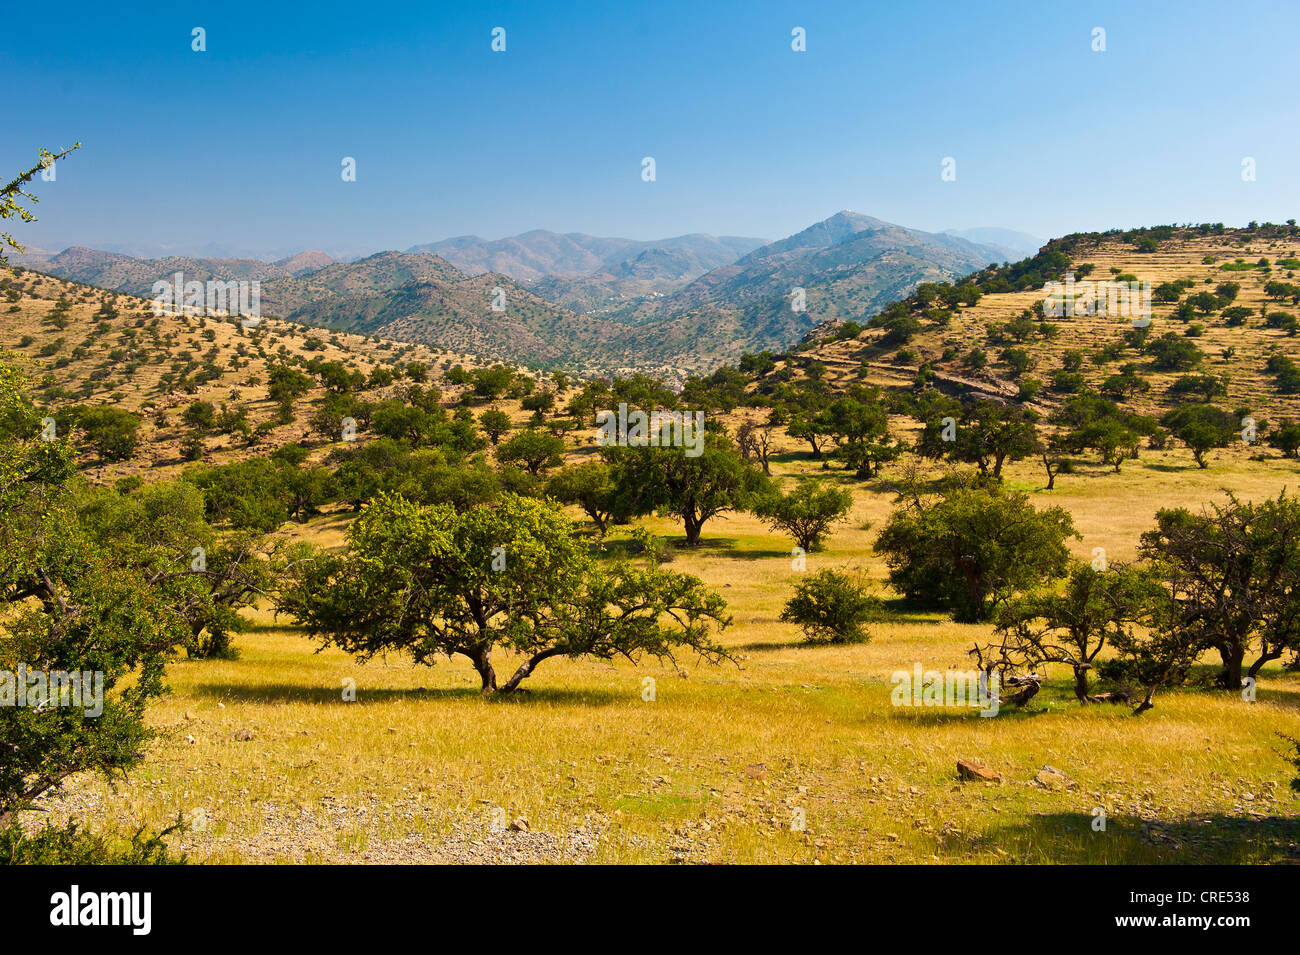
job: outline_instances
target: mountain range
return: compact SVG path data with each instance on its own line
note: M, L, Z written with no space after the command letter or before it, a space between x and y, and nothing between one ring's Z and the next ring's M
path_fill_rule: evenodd
M537 230L497 241L464 236L342 263L314 250L274 261L171 256L149 259L78 247L14 257L14 264L103 288L149 297L154 283L183 271L186 280L260 281L262 312L302 323L390 337L517 363L594 370L645 369L674 377L729 361L745 351L788 348L821 322L868 318L886 304L908 295L920 282L949 280L1017 255L1004 242L1032 239L1008 230L971 230L999 241L986 245L952 233L926 233L845 210L782 240L693 234L651 242Z

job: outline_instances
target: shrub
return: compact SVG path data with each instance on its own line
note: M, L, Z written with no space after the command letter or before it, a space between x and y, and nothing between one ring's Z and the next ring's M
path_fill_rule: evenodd
M797 623L802 629L810 643L862 643L871 638L866 625L882 616L880 601L866 593L861 584L848 574L831 570L823 570L797 585L794 596L787 602L780 616L780 621Z

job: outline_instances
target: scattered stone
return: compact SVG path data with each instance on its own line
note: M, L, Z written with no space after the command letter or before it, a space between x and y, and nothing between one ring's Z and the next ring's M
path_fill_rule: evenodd
M515 832L530 832L530 825L527 819L521 816L516 818L510 823L509 830Z
M1077 790L1077 783L1071 779L1062 771L1045 764L1035 775L1031 781L1031 785L1050 790Z
M1001 774L978 761L966 759L959 759L957 763L957 773L964 780L991 783L999 783L1003 780Z

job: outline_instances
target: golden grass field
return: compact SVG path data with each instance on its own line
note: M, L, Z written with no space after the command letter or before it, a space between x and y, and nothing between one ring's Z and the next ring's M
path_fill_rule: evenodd
M1266 668L1254 704L1228 693L1191 689L1160 693L1155 710L1134 718L1125 707L1078 706L1061 671L1028 710L983 719L973 712L891 706L889 676L898 669L970 669L965 650L990 630L924 614L874 626L868 644L832 648L804 646L796 629L776 620L795 580L787 542L743 514L706 525L704 546L678 557L672 568L697 573L725 595L736 622L721 639L736 655L736 664L661 666L552 659L525 684L531 692L499 701L479 698L475 672L459 658L430 669L396 658L359 665L337 650L322 652L268 612L254 613L236 661L178 662L170 668L171 695L152 711L161 735L144 764L114 790L94 779L77 782L50 807L129 832L141 819L160 826L182 814L192 827L175 841L196 861L997 862L1145 863L1294 861L1300 857L1300 804L1289 790L1288 748L1277 734L1300 736L1300 674ZM1115 476L1099 466L1059 480L1056 492L1034 496L1069 508L1083 537L1072 546L1081 558L1103 545L1111 558L1128 558L1158 505L1198 505L1229 485L1245 497L1264 496L1296 482L1293 462L1219 458L1209 471L1198 471L1184 452L1146 453ZM855 488L855 511L808 567L857 567L880 583L885 571L869 544L892 505L885 480ZM978 758L1007 777L1002 786L958 782L957 759ZM341 515L326 515L299 531L328 545L341 541ZM1075 790L1045 790L1028 782L1047 763L1077 782ZM1009 468L1012 486L1041 487L1041 474L1025 461ZM814 469L802 456L784 455L777 473ZM654 519L653 530L680 539L678 527ZM1097 806L1108 816L1104 833L1091 828ZM356 680L356 702L343 701L344 680ZM655 700L643 701L644 678L655 679ZM531 832L501 830L522 816Z

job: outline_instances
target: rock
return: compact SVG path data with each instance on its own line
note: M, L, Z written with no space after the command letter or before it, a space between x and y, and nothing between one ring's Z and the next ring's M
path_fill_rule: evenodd
M959 759L957 763L957 773L964 780L991 783L999 783L1003 780L1001 774L981 763L975 760Z
M256 739L256 732L247 728L241 728L234 733L233 738L237 741L250 741Z
M187 744L195 744L196 741L193 735L188 735L185 737Z
M1062 771L1045 764L1035 775L1031 781L1031 785L1050 790L1072 790L1077 789L1077 784Z
M530 832L530 825L526 818L521 816L513 820L509 826L509 830L515 832Z

